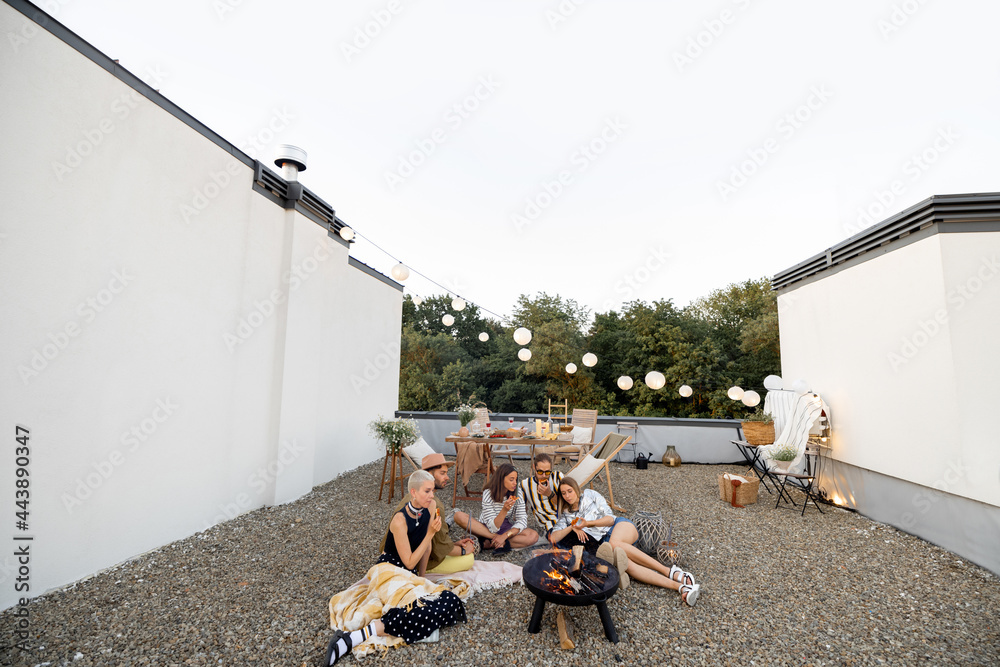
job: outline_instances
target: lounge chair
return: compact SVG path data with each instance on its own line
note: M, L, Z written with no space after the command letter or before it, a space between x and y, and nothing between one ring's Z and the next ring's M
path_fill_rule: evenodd
M610 432L604 439L593 448L590 453L585 454L573 469L568 472L567 476L571 477L582 487L588 484L593 488L593 479L601 473L605 474L608 491L608 500L611 508L618 512L624 512L625 509L615 504L611 479L609 463L629 441L632 437Z

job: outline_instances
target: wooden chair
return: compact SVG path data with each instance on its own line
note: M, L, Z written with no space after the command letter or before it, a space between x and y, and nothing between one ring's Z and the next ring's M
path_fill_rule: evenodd
M459 450L478 446L478 455L482 461L472 474L482 474L488 479L493 470L491 447L489 443L479 443L472 441L456 443L456 465L453 498L453 507L455 507L458 499L469 500L482 500L482 491L474 492L469 490L465 481L461 480L460 469L463 464L465 456L475 454L467 451L460 454ZM476 416L470 424L470 432L476 432L485 430L486 424L490 421L488 408L482 407L475 410ZM465 495L457 496L457 487L462 484Z
M595 446L591 452L584 455L576 466L568 472L567 476L572 477L582 488L586 483L593 489L593 481L600 473L604 472L608 490L608 500L611 508L618 512L624 512L625 509L615 504L611 479L609 463L629 441L631 437L616 433L609 433L602 441Z
M573 444L556 447L554 451L556 459L553 463L573 459L577 461L585 455L593 446L598 414L598 410L582 409L574 409L572 412L572 423L575 432L577 428L591 428L591 436L589 441L584 443L578 443L574 441Z

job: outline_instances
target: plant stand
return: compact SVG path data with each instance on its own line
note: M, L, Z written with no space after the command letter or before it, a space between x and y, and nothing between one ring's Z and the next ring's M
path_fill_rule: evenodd
M404 478L402 467L402 458L400 450L392 452L387 451L384 464L379 496L378 500L382 499L384 487L388 483L390 487L390 491L387 502L391 503L394 497L395 485L397 478L400 484L401 497L405 497Z

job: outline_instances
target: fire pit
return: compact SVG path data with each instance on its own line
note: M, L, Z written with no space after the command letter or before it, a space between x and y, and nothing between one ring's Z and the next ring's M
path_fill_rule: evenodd
M617 570L610 564L584 551L582 567L576 575L570 573L572 553L559 551L535 556L523 566L523 583L537 598L528 628L529 633L539 633L541 620L546 602L567 606L596 606L602 622L607 639L615 644L619 641L615 627L608 611L606 602L618 589L620 579ZM607 566L607 572L598 572L598 565Z

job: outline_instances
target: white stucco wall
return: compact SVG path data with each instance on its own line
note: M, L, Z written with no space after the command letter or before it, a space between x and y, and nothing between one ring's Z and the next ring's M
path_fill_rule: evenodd
M38 30L27 43L8 49L0 63L5 100L0 106L0 142L7 158L0 162L0 341L0 421L7 433L0 492L10 512L14 502L13 441L15 423L31 429L30 528L22 534L33 535L30 597L262 505L291 501L341 472L377 458L376 445L364 431L364 423L379 412L390 414L397 406L401 291L349 265L347 248L317 224L252 192L253 170L46 31ZM381 378L362 393L344 391L354 358L375 357L392 340L396 344ZM0 609L15 604L11 548L0 559ZM0 34L21 33L25 17L0 3Z
M995 428L992 387L1000 369L995 333L1000 325L1000 264L1000 233L938 233L836 273L822 274L819 280L780 293L778 300L784 378L803 378L831 404L833 421L832 456L836 460L955 495L1000 507L1000 448Z

